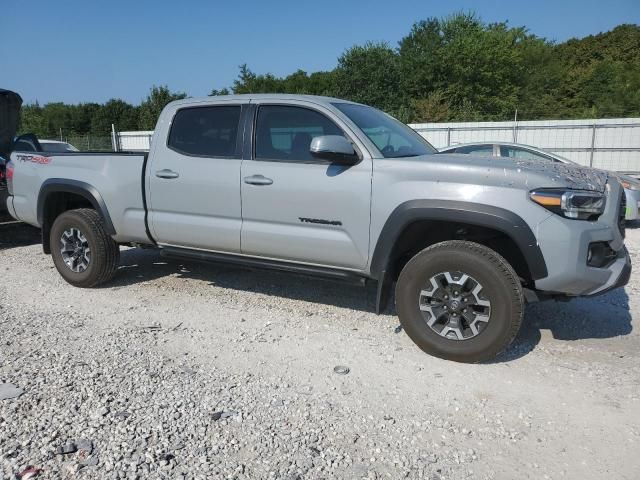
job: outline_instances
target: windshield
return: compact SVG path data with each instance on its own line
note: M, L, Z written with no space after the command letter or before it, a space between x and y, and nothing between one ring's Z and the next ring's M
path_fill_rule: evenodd
M552 156L562 162L568 163L570 164L579 165L578 163L556 153L553 153Z
M57 143L52 142L40 141L43 151L50 152L77 152L78 150L70 144L66 143Z
M375 145L385 158L392 158L407 157L437 153L437 150L412 129L390 116L377 109L363 105L344 103L334 103L333 105L337 108L356 124Z

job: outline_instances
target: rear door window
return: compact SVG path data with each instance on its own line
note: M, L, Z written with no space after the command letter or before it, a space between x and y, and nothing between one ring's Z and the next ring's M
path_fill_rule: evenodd
M455 149L455 153L466 154L470 154L478 156L493 156L493 144L489 145L477 145L461 147Z
M205 107L195 107L178 110L174 117L168 140L168 147L178 152L186 155L206 157L235 157L238 153L237 143L241 110L241 106L209 106Z
M557 161L549 156L542 154L526 149L518 147L505 146L501 146L501 156L517 159L530 160L542 161L547 162L552 162Z

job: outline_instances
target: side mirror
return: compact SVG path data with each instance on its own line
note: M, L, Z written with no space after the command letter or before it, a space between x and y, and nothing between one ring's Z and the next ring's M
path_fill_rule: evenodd
M345 137L338 135L326 135L324 136L318 136L313 139L310 145L310 153L316 158L327 160L337 164L346 165L354 165L361 160L355 151L352 145Z

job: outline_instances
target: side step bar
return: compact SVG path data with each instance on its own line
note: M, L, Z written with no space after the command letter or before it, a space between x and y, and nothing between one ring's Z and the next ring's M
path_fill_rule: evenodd
M216 263L236 265L252 269L268 269L297 274L331 279L353 284L364 285L367 280L367 278L352 272L342 270L283 262L275 260L254 258L238 255L210 252L174 247L163 247L161 250L161 256L170 258L202 261L212 263Z

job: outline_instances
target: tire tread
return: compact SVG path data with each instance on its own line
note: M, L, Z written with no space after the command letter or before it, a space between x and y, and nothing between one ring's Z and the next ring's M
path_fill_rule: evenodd
M95 250L92 254L92 261L97 261L100 268L92 275L84 281L75 285L80 287L89 288L94 287L109 281L113 278L116 273L118 266L120 257L118 245L105 230L104 224L100 216L96 210L86 208L82 208L68 211L62 214L67 218L75 216L87 224L95 241Z
M509 331L489 348L476 355L466 357L458 356L452 356L452 360L474 363L492 359L507 349L517 335L522 323L524 314L524 295L519 277L507 260L495 251L479 243L463 240L450 240L434 244L425 248L409 260L400 274L396 287L401 288L404 283L403 275L415 260L420 256L449 252L453 249L468 252L481 258L493 265L508 282L512 301L511 319ZM422 349L426 351L425 347L419 344Z

